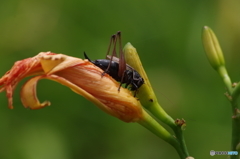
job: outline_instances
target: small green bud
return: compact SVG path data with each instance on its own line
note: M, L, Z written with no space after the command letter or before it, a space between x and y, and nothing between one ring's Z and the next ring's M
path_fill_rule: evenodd
M205 51L209 61L212 66L215 70L218 70L219 67L225 65L225 62L223 54L217 38L214 33L208 26L204 26L203 29L202 36L202 40Z

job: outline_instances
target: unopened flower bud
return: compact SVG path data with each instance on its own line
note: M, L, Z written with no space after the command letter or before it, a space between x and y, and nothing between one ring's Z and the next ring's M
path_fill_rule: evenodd
M225 62L223 54L217 38L214 33L209 27L205 26L203 28L202 36L202 40L205 51L209 61L212 66L215 70L218 70L219 67L225 65Z
M136 48L131 45L132 44L128 42L124 47L123 49L125 56L126 63L133 67L142 77L144 79L144 83L140 88L137 96L139 97L142 104L144 105L148 105L150 101L151 104L154 101L158 102L157 101L156 97L150 83L147 75L143 67L140 59L136 50Z
M124 47L123 50L125 55L126 63L133 67L141 76L144 80L144 84L140 87L137 96L139 99L142 105L157 118L162 121L166 124L170 126L175 128L176 125L175 125L174 121L162 108L159 104L157 100L156 96L153 90L147 75L143 67L140 59L137 52L136 48L131 45L131 43L127 43Z

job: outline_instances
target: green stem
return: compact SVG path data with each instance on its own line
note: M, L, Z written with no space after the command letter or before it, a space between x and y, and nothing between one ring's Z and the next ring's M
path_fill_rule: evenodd
M166 113L162 107L161 107L157 101L155 102L149 107L148 108L149 111L158 119L169 126L173 129L177 128L176 127L176 125L174 119Z
M181 150L185 157L189 156L189 155L186 144L184 138L183 133L181 127L177 126L175 123L175 122L172 117L167 114L162 108L157 101L153 103L152 104L152 105L148 107L148 109L154 116L155 117L172 128L176 136L177 141L178 140Z
M225 84L227 88L229 93L231 94L233 90L232 85L232 83L227 71L225 66L220 66L222 67L219 67L217 71L222 78L224 83Z
M221 67L219 67L218 72L222 78L224 83L226 86L228 90L228 92L231 97L232 113L232 133L231 150L233 151L237 151L237 146L240 142L240 119L239 106L237 102L238 96L239 98L240 90L240 83L237 84L233 89L232 84L232 83L230 78L225 67L223 66ZM234 159L239 159L239 155L233 155L229 158Z
M189 156L189 155L186 144L184 139L183 132L181 128L182 127L176 127L174 130L174 131L176 135L176 137L179 142L181 148L185 156Z
M240 82L238 82L238 83L234 88L231 95L232 97L233 100L234 98L235 102L238 97L240 93ZM233 104L232 105L234 108ZM235 108L236 108L236 107L235 106Z
M155 120L145 111L143 111L143 116L142 120L138 121L139 125L140 124L162 139L170 144L175 148L179 155L181 159L185 159L187 157L183 152L181 148L179 143L175 137L173 136L164 128Z
M232 110L233 114L232 119L232 137L231 150L233 151L237 151L237 146L240 142L240 118L239 114L240 116L238 109L238 105L235 99L232 103ZM238 155L233 155L232 154L231 159L239 159L239 153L238 151Z

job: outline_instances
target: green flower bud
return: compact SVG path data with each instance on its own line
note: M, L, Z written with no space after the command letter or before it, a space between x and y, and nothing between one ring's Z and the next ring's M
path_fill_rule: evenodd
M162 121L166 124L173 128L177 127L174 121L163 109L159 104L156 96L153 90L147 75L143 67L140 59L137 52L136 48L135 48L130 44L132 43L128 43L124 46L123 50L125 57L126 63L133 67L141 76L144 80L144 84L140 87L138 92L137 95L142 105L157 118Z
M219 74L223 80L228 90L228 92L230 95L233 89L231 80L227 72L227 70L225 66L225 62L223 54L220 46L218 42L217 38L214 33L209 27L205 26L203 28L202 37L203 45L207 56L209 61L212 66Z
M202 40L205 51L209 61L212 66L217 71L220 66L224 66L225 64L224 55L223 57L222 51L217 38L214 33L209 27L205 26L203 28L202 36Z
M142 104L146 106L147 105L150 103L155 102L157 102L157 99L155 95L149 80L147 75L143 67L140 59L136 50L137 49L133 47L129 41L124 47L123 49L125 56L126 63L133 67L142 77L144 80L144 84L141 86L137 95L137 97L139 97Z

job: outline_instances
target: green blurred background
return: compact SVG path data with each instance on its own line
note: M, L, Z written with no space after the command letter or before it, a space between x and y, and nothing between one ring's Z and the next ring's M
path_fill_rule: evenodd
M210 66L205 55L201 41L201 30L204 25L210 26L218 37L224 53L229 73L233 81L238 81L240 77L239 69L240 49L239 43L240 39L240 1L235 0L203 1L182 1L154 0L146 1L128 0L116 1L104 0L100 1L72 0L9 0L0 2L0 74L2 75L9 70L15 61L34 56L40 52L47 51L83 58L83 54L85 50L92 59L100 59L105 57L110 37L115 32L121 29L123 43L131 42L137 49L161 105L174 118L184 118L187 122L187 127L185 131L185 138L190 154L197 158L212 158L209 154L210 150L223 151L230 150L231 126L231 116L230 105L223 94L226 90L219 76ZM20 99L19 93L23 80L18 86L14 95L14 110L8 109L5 93L0 93L0 159L129 159L141 159L178 158L177 154L172 147L138 124L134 123L127 124L104 113L90 102L60 84L46 80L41 80L38 86L38 95L41 100L51 100L52 106L39 110L30 110L23 108ZM226 158L226 156L215 156L214 158Z

